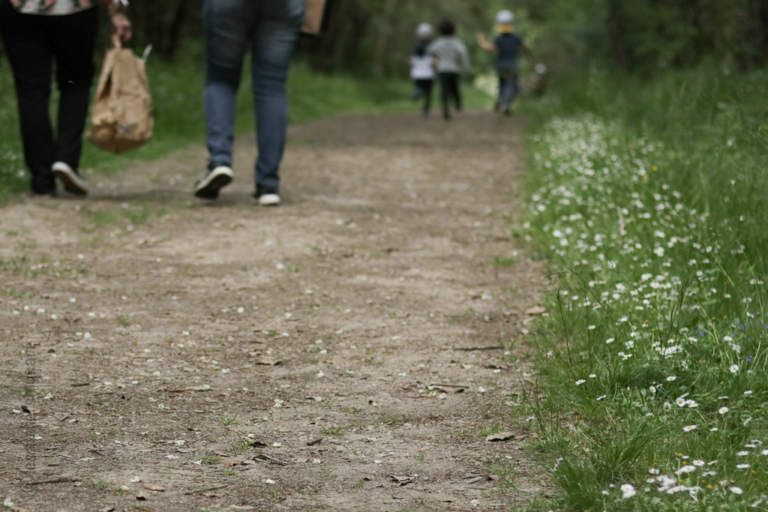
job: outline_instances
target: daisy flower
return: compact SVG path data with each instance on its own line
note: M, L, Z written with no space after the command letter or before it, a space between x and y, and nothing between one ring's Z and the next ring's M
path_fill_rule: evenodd
M626 499L631 497L635 495L636 491L633 485L629 484L623 484L620 488L623 494L622 498Z

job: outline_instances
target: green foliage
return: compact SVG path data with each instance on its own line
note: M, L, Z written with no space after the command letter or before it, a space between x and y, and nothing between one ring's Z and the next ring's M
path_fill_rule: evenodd
M669 73L650 83L628 78L619 84L597 73L546 102L528 106L546 121L531 139L529 222L524 228L535 249L546 255L557 275L556 288L547 298L549 314L539 322L534 344L540 351L541 383L548 392L531 405L542 451L562 492L550 507L565 510L744 510L752 504L764 511L768 497L768 399L765 306L768 265L768 216L764 120L768 105L768 83L762 70L746 75L728 75L708 67L685 72Z

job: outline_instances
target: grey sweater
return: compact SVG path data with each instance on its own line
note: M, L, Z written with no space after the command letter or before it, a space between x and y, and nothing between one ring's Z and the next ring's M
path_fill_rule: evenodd
M470 58L466 47L462 41L455 37L440 37L431 43L427 49L427 53L433 56L437 59L437 71L441 73L461 73L467 71L471 68Z

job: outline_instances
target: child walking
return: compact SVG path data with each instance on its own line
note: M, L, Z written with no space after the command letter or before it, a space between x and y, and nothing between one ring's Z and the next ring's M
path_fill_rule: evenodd
M430 114L432 98L432 93L435 76L435 72L433 66L433 57L427 53L427 49L431 40L433 32L432 26L427 23L421 23L416 30L414 49L410 59L411 63L411 78L413 79L415 87L414 94L414 100L423 99L424 102L422 110L423 117L428 118Z
M453 22L446 19L439 24L440 37L435 40L427 49L427 53L435 59L435 67L438 73L441 87L441 96L444 120L451 119L450 104L453 100L457 111L461 111L462 105L460 86L460 76L471 69L469 54L464 43L455 36L455 26Z
M487 40L484 34L477 34L478 43L484 50L497 53L496 69L499 77L499 93L495 108L497 112L503 109L504 115L512 115L511 105L519 90L517 71L517 61L520 50L526 50L522 37L514 33L514 14L506 9L498 13L496 17L497 30L499 34L492 43Z

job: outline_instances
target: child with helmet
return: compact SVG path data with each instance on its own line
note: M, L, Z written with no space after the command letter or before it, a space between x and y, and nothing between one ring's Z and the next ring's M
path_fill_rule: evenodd
M497 112L502 110L507 115L512 115L511 105L519 90L517 71L517 64L519 53L527 50L522 37L515 33L514 26L514 14L508 10L501 10L496 17L496 28L499 35L491 42L487 40L484 34L480 33L477 37L478 43L484 50L497 53L496 68L499 78L499 93L495 108Z
M411 77L415 86L413 98L415 100L424 99L422 114L426 119L430 115L433 85L435 78L435 73L433 65L433 57L426 51L433 37L433 27L428 23L420 23L416 30L414 47L410 58L411 66Z

